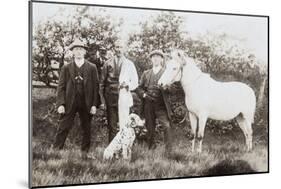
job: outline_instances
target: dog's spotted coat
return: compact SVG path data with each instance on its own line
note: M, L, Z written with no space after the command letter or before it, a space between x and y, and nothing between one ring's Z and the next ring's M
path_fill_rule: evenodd
M113 158L115 157L113 156L118 156L121 151L122 158L126 159L131 160L132 152L132 148L135 138L136 138L135 127L144 127L144 121L139 118L141 117L133 113L129 115L129 118L127 124L122 128L120 130L108 146L104 151L103 158L105 160L109 160Z

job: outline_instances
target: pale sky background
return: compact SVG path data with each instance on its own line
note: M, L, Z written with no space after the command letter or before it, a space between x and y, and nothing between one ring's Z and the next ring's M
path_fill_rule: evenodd
M225 33L231 37L232 43L236 43L238 46L247 51L254 54L261 63L267 64L267 35L268 37L267 28L267 19L264 17L251 17L227 15L207 14L199 13L179 12L175 12L175 14L184 18L184 25L183 30L188 32L191 37L195 39L209 32L216 34L220 34ZM122 17L124 22L121 31L121 36L125 41L128 36L128 34L135 31L139 31L140 28L139 23L147 20L152 16L156 16L161 11L136 9L116 8L111 8L105 7L106 12L103 14L110 14L115 21ZM33 23L35 27L39 22L52 19L66 21L71 13L78 5L57 4L33 3ZM59 10L64 10L62 15Z

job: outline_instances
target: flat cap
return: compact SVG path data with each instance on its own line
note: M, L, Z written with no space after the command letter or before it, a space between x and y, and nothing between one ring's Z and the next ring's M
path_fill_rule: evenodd
M154 55L158 55L162 56L163 59L164 57L164 55L162 51L160 50L154 50L149 54L149 58L150 58Z
M73 43L69 46L69 50L73 50L73 48L78 47L84 47L82 48L87 49L86 44L79 39L75 39Z

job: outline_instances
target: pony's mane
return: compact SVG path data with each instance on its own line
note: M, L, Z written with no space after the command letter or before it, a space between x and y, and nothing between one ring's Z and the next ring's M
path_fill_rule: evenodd
M186 56L180 57L182 58L184 63L183 68L184 72L188 75L189 78L193 78L190 80L189 79L188 85L191 81L191 83L198 79L200 77L204 75L208 75L201 71L201 70L198 66L195 60L195 59L185 55Z
M197 61L193 58L189 56L182 50L176 49L178 50L174 50L171 54L171 56L172 58L168 61L172 63L174 62L178 62L179 61L183 69L187 73L188 77L193 77L192 81L203 75L208 75L209 77L209 74L204 73L200 68L200 67Z
M188 62L190 64L195 65L193 66L197 67L197 64L194 58L192 58L186 53L182 50L178 49L176 50L175 50L171 53L172 55L170 56L175 57L177 57L182 60L183 63L184 61L184 64Z
M188 55L183 55L185 56L181 57L183 59L184 63L183 67L184 66L187 66L188 68L193 70L197 70L201 72L202 72L200 68L198 66L194 58L189 57Z

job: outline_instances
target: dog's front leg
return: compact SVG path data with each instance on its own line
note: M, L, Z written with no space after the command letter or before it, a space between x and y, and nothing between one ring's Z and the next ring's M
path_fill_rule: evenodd
M128 146L126 145L122 145L122 154L123 158L127 160L129 158L128 155Z
M128 147L127 152L128 150L128 159L131 160L132 156L132 146Z
M110 148L106 148L104 151L103 155L103 159L106 160L111 160L113 158L113 154L111 150L108 149Z

